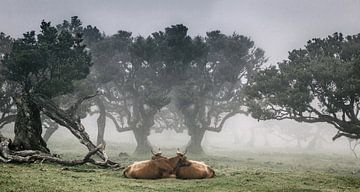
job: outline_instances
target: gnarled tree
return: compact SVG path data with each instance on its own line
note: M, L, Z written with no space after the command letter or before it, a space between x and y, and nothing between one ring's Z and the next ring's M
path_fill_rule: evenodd
M72 16L70 21L66 20L56 26L56 27L59 32L64 31L68 32L74 36L81 33L83 40L81 45L86 45L86 50L91 53L93 48L95 44L104 39L104 34L101 34L97 27L89 25L85 27L77 16ZM69 104L75 102L76 99L89 95L95 92L96 90L101 88L101 83L97 81L96 77L94 74L94 67L92 67L90 73L86 78L79 81L74 82L74 88L72 93L64 95L57 97L54 100L57 104L65 108L67 108ZM78 115L81 119L85 118L90 112L94 113L95 111L91 111L91 106L97 105L101 107L101 103L99 104L99 97L103 97L100 95L92 99L91 99L83 103L77 111ZM43 124L46 129L45 133L43 137L46 143L52 135L58 128L58 124L50 120L44 116ZM100 114L98 120L99 124L98 125L99 134L98 135L98 145L106 142L103 140L103 136L105 125L105 121L103 113L100 112L103 110L96 110Z
M17 150L39 150L48 154L49 150L41 136L42 130L42 124L40 116L41 107L37 106L30 98L35 94L43 95L49 99L71 92L73 89L73 81L85 78L89 72L89 68L91 64L90 57L85 51L85 46L81 45L82 40L81 36L71 34L65 31L59 31L48 22L43 21L41 24L41 32L36 36L34 31L25 33L23 38L18 39L14 42L11 52L5 55L3 62L3 73L6 80L16 83L16 93L14 100L17 110L17 114L15 124L15 137L11 147Z
M342 136L356 139L360 139L360 123L359 119L360 101L360 34L351 36L344 37L341 33L336 33L323 39L317 38L308 41L304 49L297 49L290 52L288 59L278 64L278 66L272 66L258 71L253 77L247 90L249 110L253 117L261 120L272 119L292 119L299 122L306 122L310 123L323 122L329 123L339 130L337 134L333 137L334 140Z
M184 83L176 88L176 100L178 108L183 113L185 124L191 137L187 147L188 151L194 153L203 153L201 144L205 131L213 131L217 132L221 131L226 121L230 118L237 114L246 112L241 108L244 105L243 100L242 90L247 81L249 75L265 61L264 53L261 49L254 47L254 42L247 37L235 34L228 36L217 31L208 32L206 39L196 38L194 40L195 44L199 47L197 51L202 52L202 56L189 66L186 73L187 77Z
M152 37L144 38L142 37L132 38L130 32L120 31L117 34L103 41L98 43L94 52L95 58L95 66L99 79L105 82L102 87L105 92L101 102L104 104L104 112L106 109L106 117L109 117L113 121L119 132L128 131L133 131L137 143L137 147L135 153L141 154L150 152L151 146L147 138L150 133L150 129L154 124L154 115L164 106L169 102L167 95L170 90L163 86L162 77L163 73L161 64L158 60L158 53L156 47L155 41Z

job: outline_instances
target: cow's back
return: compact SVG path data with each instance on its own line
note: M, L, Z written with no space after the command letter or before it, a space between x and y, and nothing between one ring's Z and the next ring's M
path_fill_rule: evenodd
M189 161L191 164L192 165L180 167L176 169L176 177L182 179L197 179L210 178L214 176L215 174L214 170L209 167L209 166L202 162L189 160Z
M136 162L129 166L123 171L123 175L128 178L141 179L158 179L168 175L172 172L172 169L166 164L165 160L148 160L144 161Z

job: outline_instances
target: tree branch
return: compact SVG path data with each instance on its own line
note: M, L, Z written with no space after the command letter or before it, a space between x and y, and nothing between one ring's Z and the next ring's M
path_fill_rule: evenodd
M4 127L5 125L10 123L15 122L16 116L17 115L10 115L6 116L0 119L0 129Z
M121 127L118 123L116 119L112 114L107 112L106 115L106 116L112 120L118 132L123 132L132 130L132 128L130 127Z
M119 166L117 165L107 164L107 154L104 162L96 161L90 157L98 152L104 150L104 146L100 145L95 148L91 150L85 155L83 159L77 160L65 160L53 155L39 151L33 150L14 151L9 149L9 146L12 140L4 138L0 138L0 162L7 163L29 163L37 161L45 161L59 164L69 166L82 165L86 163L90 163L99 166L107 168L115 168Z
M216 125L213 127L206 127L206 130L216 132L220 132L222 130L223 126L228 119L236 115L236 114L245 113L246 115L246 112L242 110L235 110L237 111L233 111L225 115L226 116L222 119L220 124L218 125L220 126L216 126Z
M345 132L338 131L337 134L331 139L334 141L339 138L343 136L348 137L346 138L356 139L360 139L360 135L353 134L349 133L345 133Z
M101 92L99 91L96 92L96 93L89 95L83 97L79 99L70 107L65 111L66 113L73 117L76 114L77 110L82 103L86 100L90 99L96 96Z
M34 104L35 103L41 110L45 114L54 121L70 130L74 136L78 138L82 144L83 144L87 147L89 151L92 151L96 149L96 147L91 141L88 134L85 131L85 129L81 122L75 119L68 114L53 103L49 101L38 95L35 95L30 97L30 98ZM101 159L106 160L106 155L103 151L99 150L97 150L97 154ZM118 164L110 161L105 162L107 163L111 166L118 166Z

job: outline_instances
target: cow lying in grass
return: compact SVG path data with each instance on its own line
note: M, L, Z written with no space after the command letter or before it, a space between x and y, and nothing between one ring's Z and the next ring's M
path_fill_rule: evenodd
M141 179L156 179L172 177L175 169L178 167L181 161L181 165L185 166L188 164L187 163L184 158L187 158L182 156L177 156L170 158L169 158L162 156L160 151L156 154L151 151L153 154L151 160L147 160L133 163L133 164L129 166L123 171L123 175L128 178Z
M214 177L215 173L213 169L212 169L203 162L187 160L186 153L181 153L178 149L177 156L169 158L161 155L161 152L153 153L151 160L136 162L129 166L123 171L123 175L128 178L141 179L156 179L174 177L182 179L198 179L209 178Z
M177 167L175 171L176 178L183 179L198 179L211 178L215 176L215 171L203 162L190 160L187 160L185 154L187 153L181 153L178 149L177 153L177 157L178 156L180 160Z

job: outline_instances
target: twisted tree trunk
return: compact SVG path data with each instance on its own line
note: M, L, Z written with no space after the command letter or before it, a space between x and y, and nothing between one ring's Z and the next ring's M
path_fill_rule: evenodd
M81 104L81 102L89 98L96 96L97 94L85 97L76 102L74 106L70 107L69 109L65 111L61 109L56 105L50 101L47 100L39 95L31 97L31 101L37 105L42 111L45 114L54 121L60 125L68 129L73 135L79 139L81 143L87 147L89 151L93 151L97 147L91 141L86 131L84 126L80 123L80 118L76 118L76 111L77 107ZM110 166L118 166L118 164L108 160L108 157L104 151L97 151L96 154Z
M97 121L98 130L97 141L97 145L102 144L102 143L105 144L104 136L106 123L106 113L104 104L98 96L96 99L96 102L99 109L99 115Z
M197 128L189 128L189 134L191 137L189 142L188 143L186 148L187 152L194 154L203 154L204 152L204 151L201 145L205 133L205 129Z
M25 95L14 98L17 109L17 113L14 130L15 134L14 140L11 146L12 149L17 150L36 150L40 151L44 153L48 153L51 151L47 147L46 143L41 136L42 132L42 124L40 116L40 109Z
M151 149L151 145L148 139L149 133L150 135L150 130L149 128L142 127L138 128L132 129L137 143L137 146L134 153L137 154L145 154L149 153Z

